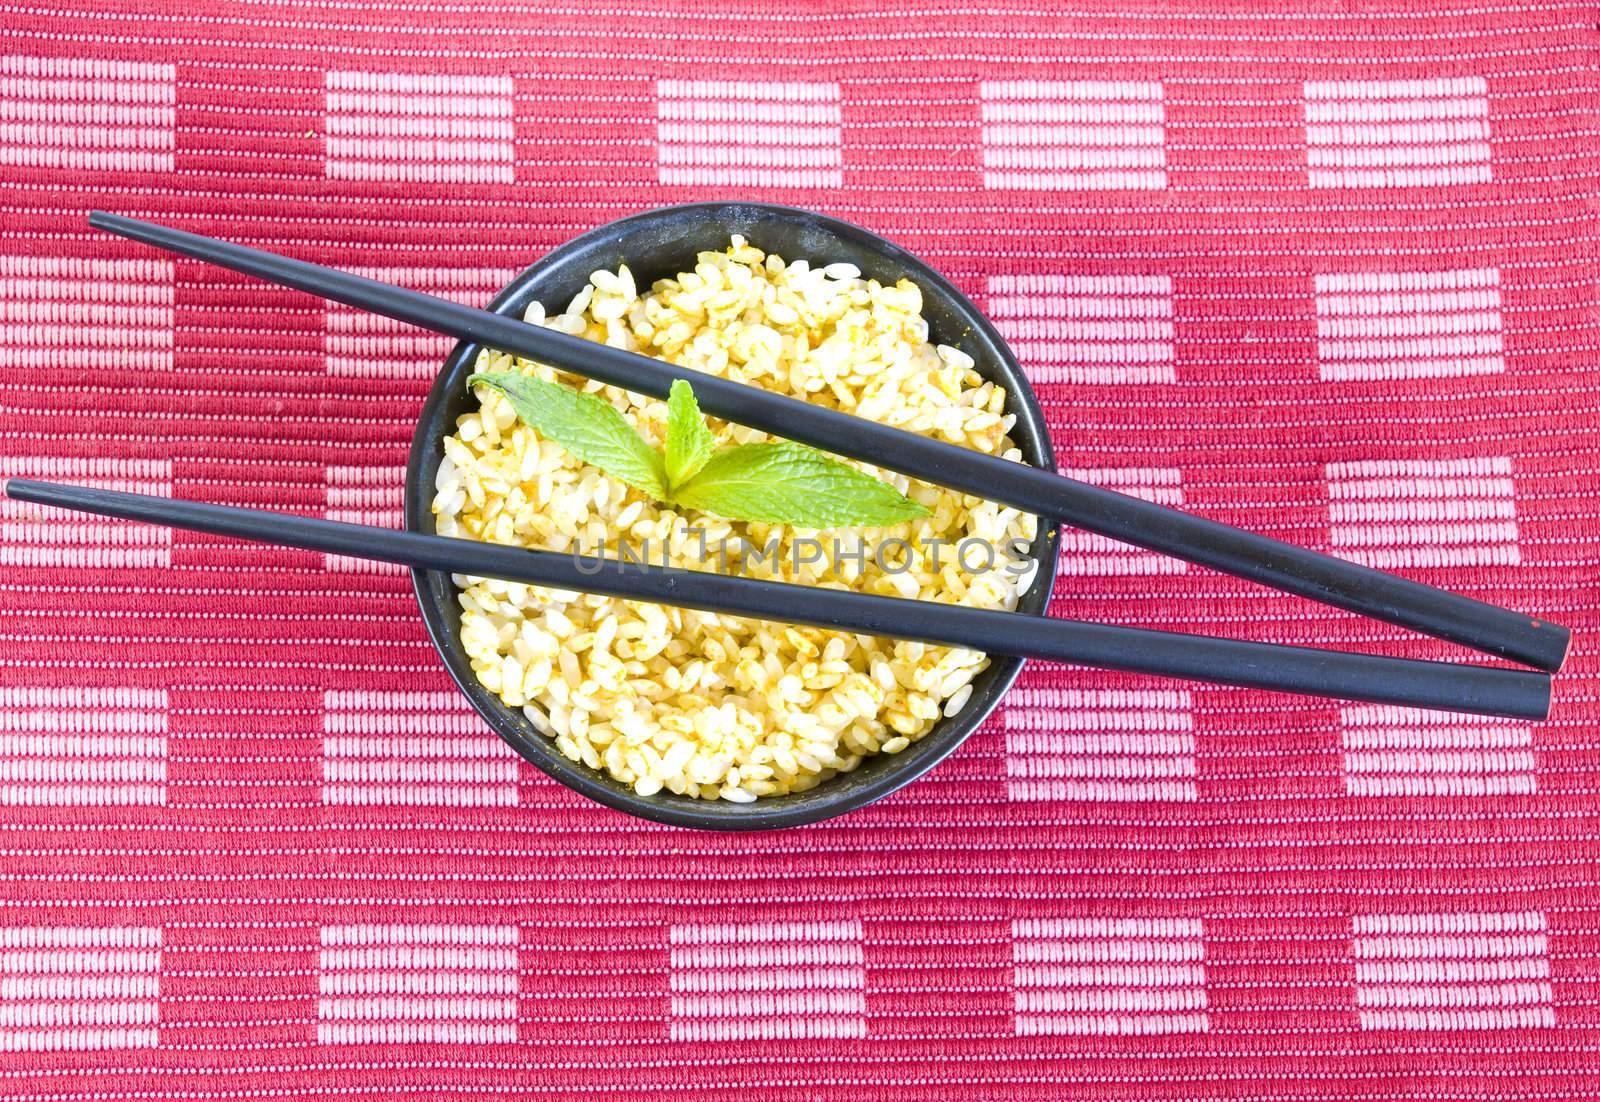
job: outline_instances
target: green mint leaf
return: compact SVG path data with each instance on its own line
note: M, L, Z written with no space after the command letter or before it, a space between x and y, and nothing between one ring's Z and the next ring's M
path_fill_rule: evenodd
M743 444L714 454L697 475L673 491L670 499L677 504L730 519L785 524L809 528L856 526L889 526L928 515L926 508L900 494L892 486L811 448L790 442Z
M677 487L694 477L711 457L715 446L715 438L705 423L691 385L683 380L675 380L671 385L665 446L665 472L669 487Z
M658 499L666 495L666 483L661 454L642 438L616 408L599 396L515 372L500 372L491 374L472 374L467 381L469 387L483 385L501 393L510 403L518 418L544 437L555 441L581 461L599 468L605 473Z

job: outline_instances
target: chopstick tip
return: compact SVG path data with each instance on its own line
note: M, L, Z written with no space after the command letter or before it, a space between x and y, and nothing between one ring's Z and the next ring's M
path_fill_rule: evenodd
M1562 649L1552 672L1559 672L1563 668L1571 654L1572 636L1570 629L1546 622L1547 626L1556 629L1562 633ZM1535 621L1535 626L1539 625L1541 621Z

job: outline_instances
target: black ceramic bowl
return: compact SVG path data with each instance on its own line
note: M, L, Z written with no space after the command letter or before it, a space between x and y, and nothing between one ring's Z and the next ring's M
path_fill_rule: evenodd
M996 331L969 300L933 269L901 248L859 227L808 211L751 203L705 203L654 210L605 225L562 246L527 269L496 297L489 309L517 317L536 299L555 314L585 285L592 271L628 264L639 286L693 268L697 252L725 249L732 234L741 234L760 249L817 264L851 261L867 276L891 284L907 276L920 287L933 340L967 351L984 375L1004 385L1017 423L1011 434L1030 464L1054 469L1054 457L1039 405L1017 362ZM456 589L447 573L414 571L414 585L428 631L452 677L493 729L522 756L558 781L600 803L652 821L703 829L746 830L778 828L819 821L864 806L921 776L957 748L995 708L1021 669L1022 660L997 656L976 680L967 706L899 754L872 756L854 771L831 778L810 791L743 804L688 799L665 792L643 798L626 785L563 757L545 733L478 683L459 639L460 611ZM432 499L443 439L476 403L465 386L480 347L463 343L453 350L432 387L417 426L407 470L405 517L409 529L433 533ZM1041 564L1032 587L1019 603L1020 612L1043 615L1056 572L1056 525L1043 523L1033 549Z

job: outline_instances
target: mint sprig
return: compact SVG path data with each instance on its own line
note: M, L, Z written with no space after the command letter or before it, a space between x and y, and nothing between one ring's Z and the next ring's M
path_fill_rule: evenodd
M519 373L505 372L489 374L476 373L468 378L468 387L482 385L503 394L518 417L542 436L555 441L580 460L597 467L613 477L652 496L662 498L668 489L661 454L639 435L616 408L601 397Z
M515 372L470 375L468 386L485 386L505 396L518 418L544 437L555 441L577 458L662 502L731 519L813 528L890 526L928 515L928 510L883 482L817 450L791 442L747 444L716 450L715 438L704 419L689 382L675 380L670 391L664 454L642 438L615 407L598 396Z
M716 446L715 437L705 422L690 384L677 379L671 387L668 403L668 419L665 446L665 470L669 489L677 488L700 473L712 457Z
M703 512L743 520L821 528L853 526L890 526L928 514L926 508L900 494L893 487L809 447L791 442L746 444L725 449L715 454L696 477L670 491L672 502Z

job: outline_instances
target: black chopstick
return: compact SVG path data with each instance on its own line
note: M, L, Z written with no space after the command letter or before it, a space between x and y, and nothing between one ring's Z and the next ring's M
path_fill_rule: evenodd
M760 619L965 647L982 651L1247 687L1405 706L1538 720L1548 716L1551 678L1541 672L1421 661L1121 627L927 602L569 555L271 512L12 478L4 491L12 499L250 540L472 576L493 578Z
M1288 592L1553 672L1562 668L1570 643L1569 631L1559 625L1146 501L745 385L442 299L321 266L147 222L95 211L89 224L138 241L451 336L546 363L630 391L665 399L673 379L691 381L702 408L718 417L1065 523Z

